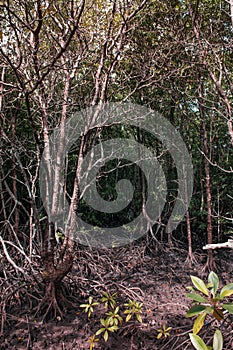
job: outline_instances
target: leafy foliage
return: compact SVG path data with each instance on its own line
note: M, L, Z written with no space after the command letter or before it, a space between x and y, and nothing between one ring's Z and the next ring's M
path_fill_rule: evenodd
M86 304L82 304L79 306L85 310L82 310L86 313L87 313L88 317L89 319L91 315L94 311L94 307L100 304L98 303L100 302L93 302L93 298L91 295L88 300L88 303Z
M142 308L143 304L135 301L133 300L131 300L127 303L123 305L127 308L126 309L124 312L124 314L128 315L126 317L126 322L127 322L131 319L134 314L137 320L137 321L141 323L142 321L140 314L142 313Z
M213 346L207 346L204 342L198 335L194 334L190 334L190 339L192 343L196 350L222 350L223 348L223 341L222 332L221 334L220 330L216 330L214 335L213 342Z
M170 332L172 329L172 327L167 327L166 324L163 324L161 329L158 329L157 332L158 332L157 339L159 339L163 337L166 338L170 336Z
M114 332L118 330L118 326L116 325L110 325L110 321L108 317L107 319L100 319L100 323L101 323L103 327L102 327L94 334L99 335L102 333L103 333L103 337L106 343L107 341L109 336L109 332Z
M193 290L199 293L188 293L187 296L189 298L193 301L194 305L190 308L185 317L190 317L197 316L194 323L193 328L193 333L197 335L202 328L204 324L207 315L212 315L218 321L223 320L225 316L223 311L226 310L233 315L233 303L223 303L224 298L231 296L233 293L233 282L223 287L218 292L219 286L219 279L216 273L211 271L208 277L208 283L206 284L199 278L191 275L191 279L194 287L188 287L188 289Z
M129 322L133 315L134 315L137 321L141 323L142 321L141 315L142 311L143 304L138 302L134 300L129 300L129 302L124 304L124 309L121 305L117 305L117 293L110 294L106 292L103 292L99 302L93 302L93 298L94 297L90 296L87 304L81 304L80 306L89 318L94 311L94 306L102 304L107 310L105 313L105 318L101 317L100 320L101 327L87 340L90 344L90 350L92 350L98 341L99 343L99 338L96 338L96 336L102 335L105 342L107 342L109 338L109 334L117 331L122 326L123 322ZM124 320L123 315L127 315Z
M103 297L101 298L101 302L104 303L106 309L110 308L109 307L113 309L115 304L116 304L116 299L115 299L117 295L117 293L113 293L112 295L107 294L109 293L103 292Z
M193 301L194 305L190 308L186 314L186 317L192 317L197 316L193 324L193 333L189 334L192 343L196 350L222 350L223 346L223 337L221 331L217 329L214 334L213 341L213 346L207 346L200 336L197 335L204 326L207 315L212 315L218 322L222 321L226 318L228 313L233 314L233 303L225 303L224 299L229 297L233 295L233 283L228 284L219 289L219 279L216 273L212 271L208 274L208 282L207 284L199 278L191 275L191 278L193 285L194 286L186 287L193 292L186 295Z

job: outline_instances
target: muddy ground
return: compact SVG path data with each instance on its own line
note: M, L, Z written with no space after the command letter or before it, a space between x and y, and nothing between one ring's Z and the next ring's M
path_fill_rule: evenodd
M190 275L198 276L206 280L209 272L205 271L206 254L200 250L195 252L193 262L187 261L187 251L178 245L170 247L162 245L157 249L147 249L144 244L140 244L109 251L99 251L77 252L73 270L66 279L66 294L72 296L73 306L63 310L64 314L62 319L58 316L51 320L42 322L40 317L33 316L29 305L20 304L11 309L7 309L7 319L4 326L4 332L0 339L0 349L17 350L25 349L40 350L44 349L53 350L90 349L90 344L86 341L100 326L99 320L103 315L103 308L98 306L95 313L88 319L79 307L80 303L86 303L90 295L96 300L102 296L103 290L112 293L117 292L119 302L121 306L130 299L134 299L143 303L142 324L134 321L122 325L118 332L110 334L109 339L106 343L100 335L100 340L93 349L130 350L158 350L194 349L190 343L188 334L192 328L192 320L184 317L191 303L186 296L187 291L186 286L190 285ZM204 327L200 334L209 346L215 328L220 325L224 338L224 350L233 349L233 342L232 317L226 321L219 324L210 320ZM232 267L233 251L229 250L218 250L214 255L221 285L233 281L233 271ZM167 338L157 339L158 330L164 324L172 328Z

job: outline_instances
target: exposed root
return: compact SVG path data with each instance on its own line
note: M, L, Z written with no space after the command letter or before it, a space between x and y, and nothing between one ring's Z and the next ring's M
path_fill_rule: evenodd
M64 313L63 311L65 307L67 307L68 303L69 303L65 296L63 295L60 283L51 281L52 282L47 282L45 286L45 294L36 309L35 315L40 315L42 318L42 322L43 322L48 319L53 318L61 317L62 318L64 317Z
M194 254L192 253L188 253L187 257L185 261L185 265L186 264L190 267L191 267L196 264L197 264L197 260Z
M207 261L202 270L203 272L207 272L208 273L212 271L217 272L218 272L218 268L216 264L214 259L213 258L209 258L208 256Z

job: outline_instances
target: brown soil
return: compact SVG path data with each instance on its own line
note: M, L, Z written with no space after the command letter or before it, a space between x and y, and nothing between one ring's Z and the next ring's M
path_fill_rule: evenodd
M144 248L142 244L110 251L84 251L78 254L72 273L66 279L67 293L76 298L73 308L64 309L64 317L42 323L39 318L33 317L28 305L19 305L8 311L7 319L5 323L4 332L0 339L0 349L26 349L39 350L43 349L54 350L89 349L88 339L99 327L99 320L103 310L98 307L96 313L89 320L79 307L80 303L86 302L90 294L96 299L101 296L103 291L112 292L117 292L120 304L123 305L129 298L143 302L142 324L135 322L125 325L116 333L111 334L106 343L101 339L94 349L129 350L157 350L194 349L190 343L188 334L192 327L192 320L185 318L185 314L191 303L186 297L186 286L190 285L190 275L196 275L206 280L208 273L203 270L206 258L202 252L195 254L196 263L186 261L187 255L186 251L180 248L161 246L156 253ZM233 251L216 251L215 258L218 268L218 274L222 285L233 281L232 261ZM224 335L224 350L233 349L233 340L232 319L228 319L229 323L223 323L219 325ZM217 324L211 321L203 329L200 334L209 345ZM157 340L157 331L163 324L172 327L169 338Z

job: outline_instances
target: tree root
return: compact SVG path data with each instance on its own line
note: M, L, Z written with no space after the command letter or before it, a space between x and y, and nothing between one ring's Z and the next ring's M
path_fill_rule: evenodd
M186 264L190 267L191 267L196 264L197 264L197 260L194 254L192 253L188 253L187 257L185 261L185 265Z
M67 297L63 294L61 286L59 281L55 282L51 281L45 284L45 292L44 296L37 307L36 306L35 316L38 315L42 318L42 322L46 321L46 320L59 317L63 318L64 316L64 310L72 303L66 298Z
M212 271L217 272L218 272L218 268L213 258L209 259L208 257L206 263L204 266L202 270L204 272L208 272L208 273Z

